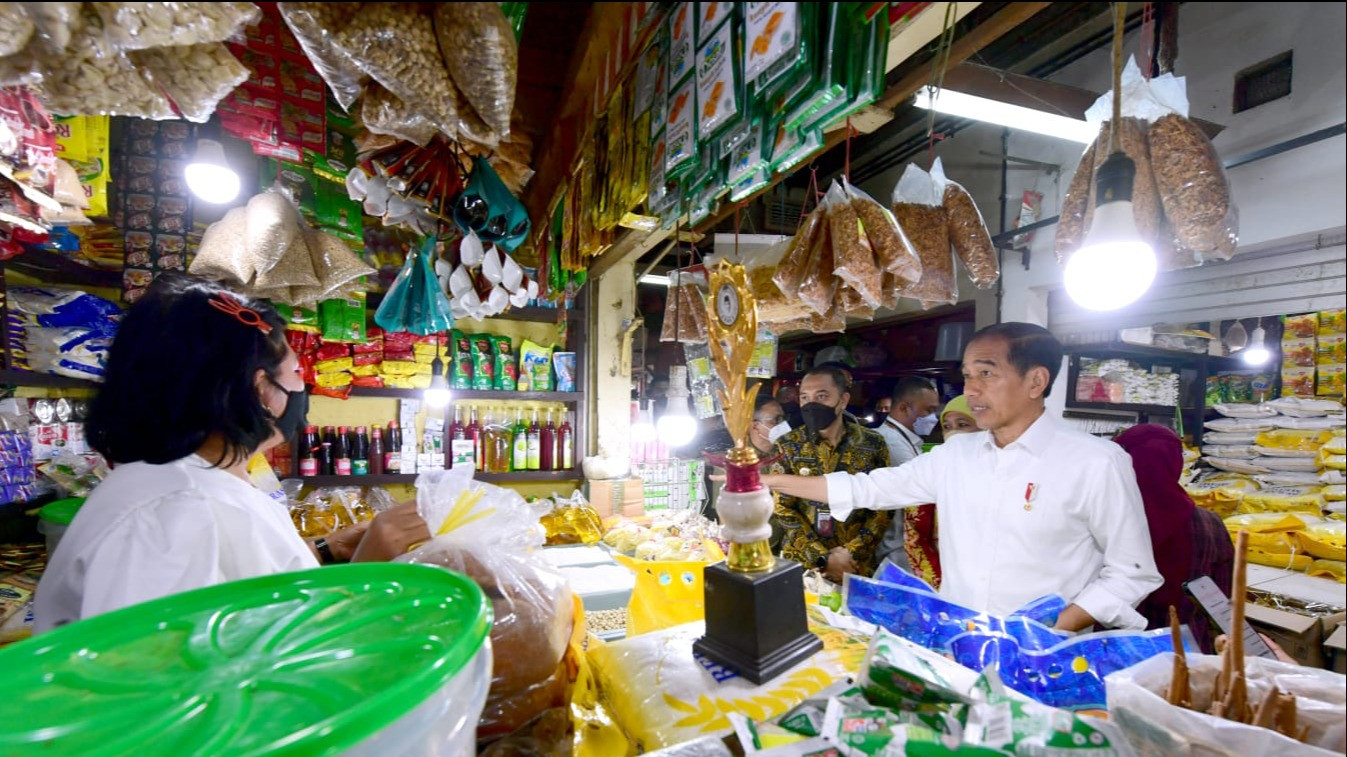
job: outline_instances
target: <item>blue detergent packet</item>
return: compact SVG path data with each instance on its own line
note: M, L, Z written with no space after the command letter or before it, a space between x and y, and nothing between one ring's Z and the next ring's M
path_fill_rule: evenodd
M977 672L995 663L1005 685L1044 704L1065 709L1103 709L1107 705L1103 677L1161 653L1173 651L1168 630L1142 631L1111 631L1073 636L1049 627L1066 604L1062 598L1053 596L1037 599L1003 619L946 601L920 579L890 564L882 566L871 579L848 575L844 590L844 605L852 615L929 649L946 655ZM1184 646L1194 653L1197 647L1184 628Z

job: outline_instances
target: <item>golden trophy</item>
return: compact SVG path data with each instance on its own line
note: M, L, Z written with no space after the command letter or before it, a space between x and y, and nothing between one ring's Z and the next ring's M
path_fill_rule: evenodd
M823 648L820 640L807 629L801 567L797 562L773 558L769 543L774 500L769 490L761 483L758 468L761 462L747 439L759 386L747 387L747 371L755 347L758 328L756 307L743 266L721 262L711 271L708 324L712 358L725 389L720 396L727 428L735 444L724 458L707 456L727 470L726 482L715 504L724 537L730 542L726 561L704 569L706 634L694 644L694 652L736 672L757 685L776 677Z

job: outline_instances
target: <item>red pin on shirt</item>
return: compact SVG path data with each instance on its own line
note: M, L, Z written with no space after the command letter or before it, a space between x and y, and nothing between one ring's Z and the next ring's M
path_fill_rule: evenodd
M1037 490L1036 484L1032 483L1028 483L1025 492L1025 500L1024 509L1026 512L1032 510L1032 505L1031 503Z

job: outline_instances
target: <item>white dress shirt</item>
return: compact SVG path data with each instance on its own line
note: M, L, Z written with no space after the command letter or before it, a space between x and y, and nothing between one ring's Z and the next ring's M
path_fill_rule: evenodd
M163 465L136 463L117 466L87 500L62 538L36 590L35 623L39 632L87 617L175 593L240 579L317 567L317 561L297 531L283 505L232 474L210 466L203 458L191 456Z
M924 442L922 438L913 431L902 425L890 417L886 417L884 423L876 429L884 438L888 446L890 454L890 464L895 467L914 459L921 454Z
M940 525L938 542L943 570L941 595L958 604L1002 617L1040 596L1056 594L1082 608L1105 627L1145 628L1145 619L1132 608L1163 583L1154 563L1146 518L1129 456L1118 446L1068 427L1045 412L1019 439L1003 448L997 447L989 431L959 435L898 468L885 468L866 474L835 473L826 476L830 508L835 518L845 519L852 509L893 509L935 502Z

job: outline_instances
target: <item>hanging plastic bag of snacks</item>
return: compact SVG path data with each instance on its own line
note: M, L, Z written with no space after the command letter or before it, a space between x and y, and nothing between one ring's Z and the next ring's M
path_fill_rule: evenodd
M35 28L33 23L24 7L24 3L11 3L0 4L0 57L12 55L22 50L33 36Z
M1176 113L1161 117L1150 126L1149 143L1159 196L1178 242L1195 252L1202 259L1230 259L1238 242L1238 215L1223 166L1212 145L1200 128L1188 118Z
M136 50L156 47L189 45L223 41L233 36L246 26L257 23L261 17L260 8L250 2L92 2L102 20L108 40L119 49Z
M186 120L198 123L207 123L219 102L250 76L250 71L235 58L224 43L215 42L195 45L158 47L129 53L131 61L150 75Z
M423 147L439 132L434 124L417 109L409 106L381 85L374 83L368 86L361 102L360 110L361 122L371 133L390 135Z
M1085 217L1092 193L1094 163L1098 140L1089 145L1079 161L1076 169L1063 200L1055 237L1054 248L1058 264L1064 264L1066 260L1082 243L1086 226Z
M817 208L805 218L802 226L793 237L787 250L773 275L773 280L782 294L789 299L797 299L800 286L804 279L809 261L809 257L818 236L826 231L826 224L824 220L824 212Z
M759 323L783 322L805 317L811 312L797 297L785 295L774 281L774 276L780 269L787 252L794 248L794 239L789 239L767 248L757 248L741 256L740 261L745 266L749 287L755 297Z
M798 297L817 314L824 315L832 311L839 281L835 273L835 257L830 220L826 215L827 209L821 206L824 217L820 224L819 233L814 237L804 275L799 287Z
M835 181L828 191L823 203L826 210L834 261L833 274L849 287L849 291L858 296L872 309L879 306L882 299L883 277L876 261L876 254L860 220L844 183ZM853 304L843 308L849 310L857 308Z
M945 304L953 304L958 301L957 282L954 273L954 254L950 243L948 222L943 203L943 189L937 185L931 175L914 164L910 164L895 187L893 195L893 212L904 234L912 245L921 261L922 274L920 280L903 292L904 296L920 300L925 308Z
M705 272L675 271L671 273L660 341L674 341L686 343L705 343L709 338L707 308L704 294L708 284Z
M457 2L438 4L435 11L434 26L444 60L454 83L472 108L498 137L508 137L515 96L518 68L518 53L515 35L499 4L494 2Z
M885 272L884 296L888 298L891 285L887 281L891 278L910 284L919 281L921 277L921 261L891 212L863 191L844 182L854 210L875 253L879 268ZM893 300L896 306L896 293Z
M944 184L943 203L949 226L949 233L951 244L975 286L981 289L988 289L999 279L1000 273L998 256L983 218L974 201L964 187L946 178L939 158L932 167L932 175L937 184Z
M353 2L281 2L277 4L282 17L318 73L322 76L340 106L348 111L364 90L368 77L335 47L334 36L346 26L360 9L363 3Z

